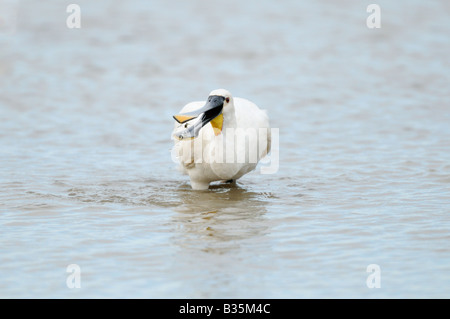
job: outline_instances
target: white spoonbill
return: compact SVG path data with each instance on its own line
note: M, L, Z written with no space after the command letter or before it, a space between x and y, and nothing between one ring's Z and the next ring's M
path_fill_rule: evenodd
M236 97L232 97L231 93L223 89L218 89L211 92L206 101L191 102L184 106L178 115L173 116L176 121L172 135L175 141L174 152L180 163L180 169L190 177L191 185L194 190L204 190L209 188L209 184L214 181L234 182L247 173L255 169L259 160L270 152L271 142L269 119L265 111L261 110L258 106L246 99Z

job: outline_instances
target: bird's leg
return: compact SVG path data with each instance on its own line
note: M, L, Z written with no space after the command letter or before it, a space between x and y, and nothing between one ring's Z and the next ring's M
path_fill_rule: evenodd
M193 190L207 190L209 187L209 182L201 181L199 181L191 180L191 186Z

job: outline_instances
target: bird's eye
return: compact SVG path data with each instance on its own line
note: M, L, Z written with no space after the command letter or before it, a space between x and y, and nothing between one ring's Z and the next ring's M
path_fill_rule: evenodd
M188 126L188 124L186 122L184 126L186 129Z
M228 98L227 96L225 100L228 104L230 99L229 96Z

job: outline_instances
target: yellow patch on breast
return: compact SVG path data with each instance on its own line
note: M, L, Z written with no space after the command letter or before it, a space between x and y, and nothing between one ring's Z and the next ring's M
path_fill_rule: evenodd
M222 113L220 114L212 120L210 122L213 128L214 132L216 136L220 134L222 132L223 122L223 115Z

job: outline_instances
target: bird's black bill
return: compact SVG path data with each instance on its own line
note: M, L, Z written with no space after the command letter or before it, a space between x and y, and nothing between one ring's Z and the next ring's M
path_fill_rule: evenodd
M206 104L201 108L192 112L188 112L173 116L176 121L181 124L196 119L191 124L179 131L174 134L176 138L181 139L190 138L194 138L198 136L200 129L215 118L222 113L223 106L225 99L223 96L209 96Z

